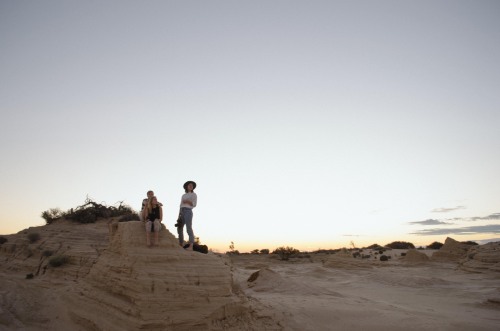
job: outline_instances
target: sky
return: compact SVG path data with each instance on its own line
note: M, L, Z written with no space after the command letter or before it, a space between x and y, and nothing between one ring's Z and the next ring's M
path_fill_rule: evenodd
M0 0L0 235L46 224L40 213L51 208L66 210L82 205L86 198L111 206L123 202L137 211L150 188L164 205L164 225L173 233L185 180L197 182L198 206L194 209L193 228L200 241L216 251L226 252L232 242L240 252L289 246L305 251L406 241L422 246L451 237L459 241L500 239L500 1L152 1L28 1Z

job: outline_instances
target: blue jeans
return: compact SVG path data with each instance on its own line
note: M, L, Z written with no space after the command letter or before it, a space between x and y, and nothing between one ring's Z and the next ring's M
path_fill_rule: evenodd
M184 242L184 237L183 233L184 225L186 225L186 230L188 234L189 238L189 243L192 244L194 243L194 234L192 228L192 222L193 214L192 209L184 207L181 210L182 219L182 223L181 225L177 227L178 236L180 245L181 244L182 246Z

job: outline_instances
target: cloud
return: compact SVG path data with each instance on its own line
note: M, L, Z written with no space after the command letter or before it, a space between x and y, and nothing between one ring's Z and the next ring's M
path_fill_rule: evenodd
M478 226L474 226L458 228L446 228L442 229L440 228L426 229L414 232L409 234L422 235L455 235L474 234L487 233L500 234L500 224L489 224L491 225Z
M458 217L446 219L448 221L453 221L453 223L437 219L428 219L423 221L419 221L409 222L407 223L414 225L452 225L456 223L454 222L470 222L486 220L500 220L500 213L494 213L487 216L481 217Z
M421 221L409 222L409 224L424 225L450 225L454 223L449 223L434 219L429 219L427 220Z
M481 218L483 220L500 220L500 213L495 213L493 214L492 214L488 216Z
M453 211L462 209L466 209L466 207L464 206L455 206L457 207L449 208L437 208L432 210L431 212L438 213L445 213Z
M500 213L496 213L483 217L479 217L461 218L456 218L453 220L464 221L472 221L491 220L500 220Z

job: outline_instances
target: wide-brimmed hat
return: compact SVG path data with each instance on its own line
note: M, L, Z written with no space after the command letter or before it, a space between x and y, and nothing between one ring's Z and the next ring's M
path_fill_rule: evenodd
M188 182L184 183L183 187L186 191L187 189L188 184L190 184L190 182L193 186L193 191L196 187L196 183L193 181L186 181Z

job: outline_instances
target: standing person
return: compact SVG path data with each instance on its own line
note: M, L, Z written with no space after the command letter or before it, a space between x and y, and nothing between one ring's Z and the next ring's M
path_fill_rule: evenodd
M162 218L163 216L162 207L155 196L150 197L147 202L147 203L143 211L143 219L145 220L146 234L146 238L147 246L151 246L151 242L150 235L153 230L154 232L154 244L157 246L159 243L159 231L161 227Z
M193 181L187 181L183 186L185 192L182 196L180 206L180 213L182 222L177 226L177 230L179 237L179 243L182 247L184 242L184 238L183 231L184 225L186 225L186 230L188 234L189 238L189 246L185 248L188 250L193 250L194 238L194 234L192 228L192 222L193 214L192 209L196 207L197 203L197 196L194 190L196 187L196 183Z

